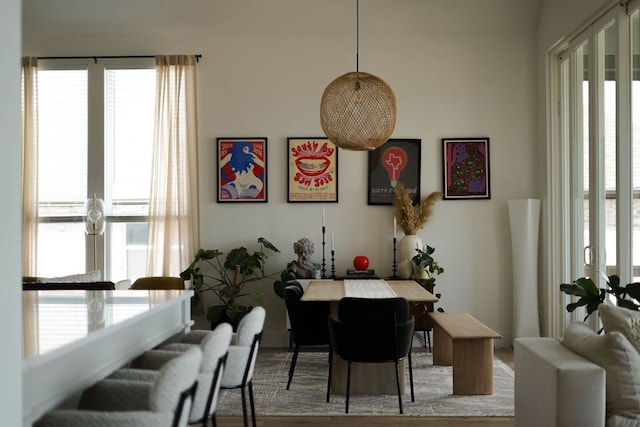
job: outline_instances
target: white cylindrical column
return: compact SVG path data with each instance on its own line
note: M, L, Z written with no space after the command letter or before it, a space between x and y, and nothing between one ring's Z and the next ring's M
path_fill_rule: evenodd
M536 337L540 336L538 308L538 242L540 207L540 199L518 199L508 201L511 236L513 281L513 338L526 337Z

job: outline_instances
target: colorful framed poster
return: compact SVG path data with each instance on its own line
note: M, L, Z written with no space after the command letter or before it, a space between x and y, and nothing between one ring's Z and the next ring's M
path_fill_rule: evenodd
M390 139L382 145L368 153L368 205L393 205L393 190L400 182L408 189L414 206L420 202L420 175L421 153L421 139Z
M443 138L443 199L453 200L458 199L490 199L489 139L490 138Z
M288 202L338 202L338 149L328 138L295 137L288 137L287 142L288 198Z
M217 138L217 149L218 193L217 202L267 202L267 137L258 137L256 138Z

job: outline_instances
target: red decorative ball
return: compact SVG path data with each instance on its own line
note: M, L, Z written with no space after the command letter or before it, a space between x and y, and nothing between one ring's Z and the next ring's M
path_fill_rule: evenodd
M369 265L369 261L367 257L365 256L356 256L353 261L354 268L357 270L365 270L367 269Z

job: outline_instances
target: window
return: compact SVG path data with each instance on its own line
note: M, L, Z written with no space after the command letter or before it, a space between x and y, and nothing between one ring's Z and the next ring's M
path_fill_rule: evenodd
M83 218L83 206L85 199L95 194L106 202L107 228L104 235L96 237L97 261L95 268L103 271L105 279L117 280L142 276L145 269L147 222L155 104L155 69L153 61L101 61L43 60L39 62L38 87L39 129L39 161L38 168L39 184L38 275L48 277L75 273L94 269L94 237L84 235Z

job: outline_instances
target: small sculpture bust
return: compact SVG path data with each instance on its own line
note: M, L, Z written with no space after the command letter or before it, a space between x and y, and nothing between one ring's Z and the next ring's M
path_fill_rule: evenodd
M291 268L295 273L297 278L313 278L315 270L319 270L319 266L311 261L311 256L314 252L314 243L305 237L300 239L293 244L294 253L298 256L298 260L293 262Z

